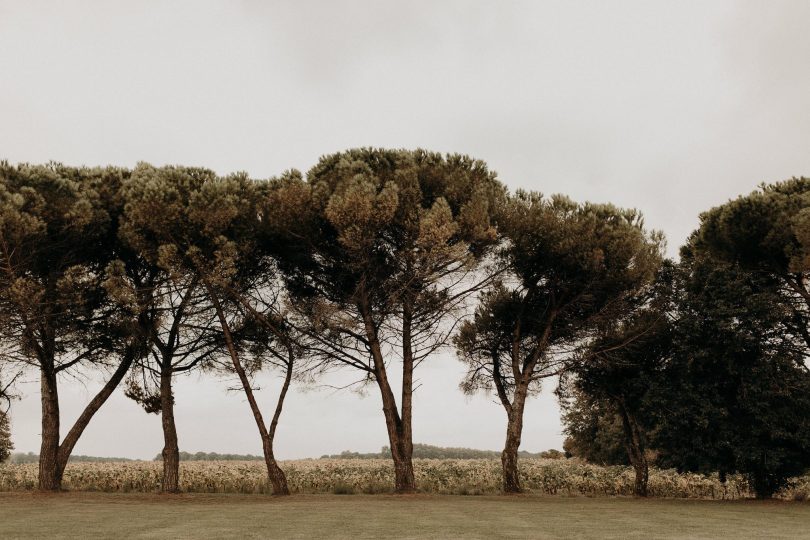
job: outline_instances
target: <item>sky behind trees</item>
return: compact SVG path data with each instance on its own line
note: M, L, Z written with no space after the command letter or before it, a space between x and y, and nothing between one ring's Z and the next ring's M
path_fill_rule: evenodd
M806 33L810 2L371 2L32 2L0 1L0 160L132 166L139 162L208 166L221 174L244 169L253 177L272 177L289 168L309 169L321 155L359 146L404 147L466 153L485 161L512 190L520 187L642 209L648 226L665 231L671 256L698 224L698 213L759 185L810 173L810 34ZM370 452L387 443L374 391L361 400L352 392L297 387L289 399L278 435L279 458L316 456L348 449ZM503 444L502 412L490 396L466 397L457 389L465 368L449 351L420 367L414 414L416 442L495 449ZM241 393L225 391L236 382L195 375L178 384L178 426L181 450L258 453L261 448ZM161 446L160 421L117 393L99 413L76 448L76 453L152 458ZM559 415L552 395L530 401L522 448L532 451L561 446ZM25 397L12 408L13 433L18 450L37 450L39 431L38 384L29 381L20 387ZM72 419L99 381L64 386L63 415ZM323 383L338 386L350 381L353 373L329 376Z

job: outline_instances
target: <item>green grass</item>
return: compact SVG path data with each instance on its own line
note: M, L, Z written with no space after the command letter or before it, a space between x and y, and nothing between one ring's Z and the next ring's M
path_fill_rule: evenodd
M810 504L779 501L716 501L614 498L480 496L301 495L281 499L258 495L226 495L188 494L173 496L138 494L71 493L50 495L34 493L0 493L0 535L4 538L228 538L468 538L810 538Z

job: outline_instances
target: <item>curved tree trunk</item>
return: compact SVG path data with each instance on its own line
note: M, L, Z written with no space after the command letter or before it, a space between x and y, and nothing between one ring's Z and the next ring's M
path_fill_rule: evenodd
M116 370L108 381L87 405L59 446L58 453L57 477L60 487L65 468L75 445L92 418L95 414L107 400L123 379L134 361L135 351L129 349Z
M61 477L58 473L59 466L60 415L56 372L52 369L41 369L41 405L42 413L41 420L42 424L41 443L39 462L39 470L38 489L46 491L61 491Z
M106 401L127 373L134 359L134 353L128 353L122 360L115 372L102 388L86 406L60 445L60 415L57 377L55 370L41 371L42 435L39 464L39 479L38 486L40 490L61 491L63 475L73 449L94 415Z
M521 493L522 489L520 484L520 480L518 464L518 453L522 435L523 417L526 395L526 393L520 385L516 388L515 397L508 415L507 431L505 445L501 456L503 475L503 491L506 493Z
M163 493L179 493L179 453L178 440L174 416L174 402L172 390L172 369L169 361L164 360L163 366L161 366L160 387L161 417L164 439L164 447L162 451L163 465L162 489Z
M263 450L268 477L270 483L272 487L272 494L275 496L288 496L290 493L285 473L278 464L274 456L272 440L268 437L263 437Z

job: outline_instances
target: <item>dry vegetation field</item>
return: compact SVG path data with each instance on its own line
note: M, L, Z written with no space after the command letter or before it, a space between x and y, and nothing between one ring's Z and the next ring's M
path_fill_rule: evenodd
M393 484L392 461L380 459L314 459L282 462L292 492L300 494L381 494L390 492ZM633 471L628 467L602 467L571 460L525 459L520 461L523 484L528 492L537 495L588 496L630 496L633 491ZM415 459L417 483L422 493L440 495L493 495L499 493L501 484L500 461L492 459ZM77 491L154 493L160 490L161 463L154 460L111 463L70 463L65 473L64 488ZM181 464L181 490L188 493L263 494L270 492L263 461L188 461ZM715 475L710 477L694 474L678 474L673 470L653 470L650 475L649 490L651 497L734 500L753 496L743 477L731 475L724 487ZM37 463L17 465L0 465L0 491L25 491L34 489L37 482ZM795 480L791 487L779 494L780 498L790 500L810 500L810 476Z

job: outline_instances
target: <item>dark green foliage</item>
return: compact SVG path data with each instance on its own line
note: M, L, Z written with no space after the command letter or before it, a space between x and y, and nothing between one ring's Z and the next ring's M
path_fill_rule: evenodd
M684 250L677 336L678 346L665 375L666 386L659 386L660 406L656 439L661 465L702 472L718 471L722 473L741 472L748 476L759 497L769 497L791 477L803 473L810 465L810 375L804 365L803 344L797 336L785 332L784 321L792 316L780 298L780 285L771 274L749 272L737 264L717 259L688 247Z
M805 354L810 354L810 178L794 178L788 181L761 186L759 190L715 208L701 215L701 225L684 249L684 257L708 255L715 259L734 264L757 275L757 279L771 279L774 283L772 301L780 304L788 313L781 320L784 330L802 340L806 348Z
M5 354L12 359L31 364L50 374L99 359L112 347L106 317L100 316L106 299L102 282L105 268L112 254L118 208L115 198L116 189L128 173L116 168L96 169L74 168L52 163L46 166L22 165L14 167L3 161L0 168L0 259L5 270L0 276L0 326L5 344L12 348Z
M505 271L499 280L483 294L473 318L463 322L454 339L459 358L469 366L461 387L466 392L494 390L507 415L507 437L502 459L504 470L504 491L520 492L517 462L523 424L523 413L527 397L540 389L541 380L563 372L595 338L633 309L636 296L650 285L661 262L662 236L646 231L640 213L605 204L578 204L563 196L544 198L541 194L520 192L510 199L499 216L499 230L505 242L499 256Z
M628 454L625 445L625 436L621 420L614 409L606 404L582 394L574 397L568 404L564 410L562 420L566 437L563 446L566 456L580 458L592 463L603 465L629 465Z

